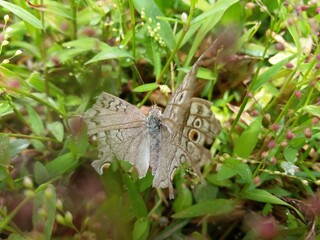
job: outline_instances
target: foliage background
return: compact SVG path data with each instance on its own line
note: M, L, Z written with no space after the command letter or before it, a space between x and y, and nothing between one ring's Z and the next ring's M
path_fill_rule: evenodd
M0 0L1 33L0 38L0 115L0 189L0 226L1 238L16 239L183 239L187 237L197 239L316 239L320 204L317 188L319 184L319 116L319 71L320 67L319 34L320 8L317 1L240 1L236 0L214 1L174 1L132 0L98 1L84 0L54 1L42 0L36 1ZM166 199L167 190L151 189L152 179L151 173L142 179L124 162L114 162L100 178L89 165L97 155L94 143L90 144L81 115L94 101L94 97L103 91L118 95L132 103L147 106L156 101L165 106L167 101L165 83L174 90L197 57L210 45L223 29L233 32L236 47L231 50L227 59L199 71L198 76L202 78L200 96L213 101L213 110L222 123L223 129L211 149L215 157L203 170L203 182L198 183L187 168L181 168L174 178L176 197L172 202Z

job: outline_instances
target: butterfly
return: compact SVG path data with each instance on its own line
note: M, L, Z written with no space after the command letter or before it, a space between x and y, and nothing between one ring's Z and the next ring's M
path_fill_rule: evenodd
M96 169L99 174L102 174L104 165L110 163L115 159L128 161L134 166L137 171L140 178L144 177L151 166L153 178L153 187L160 188L169 188L169 197L174 199L172 180L175 170L183 163L187 163L192 166L196 173L200 173L200 169L203 164L211 160L211 153L206 147L211 146L215 137L221 129L220 123L215 117L211 110L211 102L200 98L193 97L195 89L197 85L196 78L196 74L202 58L201 56L185 77L183 81L172 97L162 114L160 107L152 106L147 117L138 108L127 102L117 97L105 92L101 93L93 107L84 113L84 120L87 126L89 136L96 136L98 144L99 160L92 161L92 166Z

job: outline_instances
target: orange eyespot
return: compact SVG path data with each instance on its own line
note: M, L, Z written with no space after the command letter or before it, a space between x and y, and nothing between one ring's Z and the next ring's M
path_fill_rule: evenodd
M200 136L198 131L194 130L190 130L189 135L189 139L195 142L197 142L198 141Z

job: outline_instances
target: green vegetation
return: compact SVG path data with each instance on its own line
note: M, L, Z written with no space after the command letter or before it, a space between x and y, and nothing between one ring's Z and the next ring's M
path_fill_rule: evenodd
M320 128L319 124L320 112L320 55L319 51L320 9L316 1L271 1L265 0L249 1L227 0L211 1L199 0L181 1L142 0L114 1L72 0L61 1L41 0L30 1L0 0L0 215L0 238L7 239L187 239L304 239L314 239L318 236L320 196L316 189L320 184ZM117 95L138 106L149 106L155 101L168 99L165 93L179 84L194 61L227 28L234 44L220 60L218 56L213 63L198 73L202 87L197 94L213 102L212 108L224 128L211 148L214 158L203 168L203 182L185 167L176 172L174 179L175 199L169 202L166 189L153 189L151 172L141 180L126 162L114 162L100 177L89 164L98 157L95 143L87 137L86 128L81 118L84 111L92 106L95 97L103 91Z

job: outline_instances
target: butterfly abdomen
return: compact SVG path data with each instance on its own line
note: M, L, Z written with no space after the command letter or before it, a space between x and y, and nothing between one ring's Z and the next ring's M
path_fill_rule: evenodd
M153 106L149 112L149 114L146 120L146 127L149 135L150 143L150 167L151 165L153 175L154 175L158 167L160 152L161 136L160 132L161 132L162 119L162 115L161 111L157 106Z

